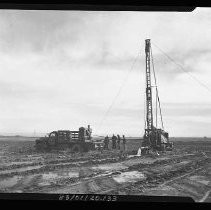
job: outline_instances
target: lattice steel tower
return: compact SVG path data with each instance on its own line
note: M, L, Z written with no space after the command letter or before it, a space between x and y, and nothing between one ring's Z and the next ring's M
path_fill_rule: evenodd
M152 94L151 79L150 62L150 50L151 46L150 39L146 39L145 41L145 45L146 63L146 119L145 136L146 140L149 140L150 142L149 135L153 128L153 118L152 101Z

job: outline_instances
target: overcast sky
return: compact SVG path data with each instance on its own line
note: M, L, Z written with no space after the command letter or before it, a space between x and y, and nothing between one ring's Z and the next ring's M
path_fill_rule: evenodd
M16 133L50 132L51 130L66 129L72 130L90 124L93 129L93 134L111 134L116 133L134 136L144 135L144 104L145 82L145 62L144 41L148 38L177 62L183 66L187 71L211 89L211 8L198 8L193 12L189 13L163 12L121 12L49 11L34 11L0 10L0 133ZM211 136L211 93L168 59L152 44L152 48L165 128L171 136ZM121 86L122 90L114 102L112 108L104 119L105 114L118 92ZM130 70L135 58L137 58L132 70Z

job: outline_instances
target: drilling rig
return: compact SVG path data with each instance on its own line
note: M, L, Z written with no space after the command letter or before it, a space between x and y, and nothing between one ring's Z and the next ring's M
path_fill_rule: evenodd
M172 150L173 148L173 143L169 141L169 137L168 133L164 131L164 129L161 110L160 101L158 93L156 78L154 68L150 39L146 39L145 42L146 67L146 106L145 131L142 144L143 148L147 148L146 151L152 150L155 151L161 151ZM154 125L153 110L153 108L152 88L155 88L156 92L155 103L156 101L155 127ZM158 107L159 105L159 109L161 122L162 130L161 128L157 128L157 113ZM155 86L152 86L151 75L151 67L152 65L153 74L154 78Z

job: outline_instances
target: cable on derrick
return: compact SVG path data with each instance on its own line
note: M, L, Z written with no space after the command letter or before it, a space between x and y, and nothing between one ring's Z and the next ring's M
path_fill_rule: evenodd
M101 128L103 123L109 114L116 101L116 100L120 94L124 86L125 85L128 78L133 69L138 57L138 54L134 59L132 64L127 73L124 79L121 84L119 89L117 93L112 101L112 102L106 111L102 119L99 124L99 129Z
M205 88L205 89L211 93L211 92L210 88L198 79L192 74L185 69L182 65L178 63L165 52L161 49L153 42L152 44L164 55L173 63L177 66L178 66L180 70L181 70L187 74L200 85Z

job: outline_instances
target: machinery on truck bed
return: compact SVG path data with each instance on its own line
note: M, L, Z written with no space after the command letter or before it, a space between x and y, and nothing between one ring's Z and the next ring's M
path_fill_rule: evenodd
M95 144L92 140L92 135L91 137L92 130L88 124L88 128L82 127L80 127L78 131L62 130L54 131L50 133L47 137L42 137L36 140L36 142L35 146L38 151L49 151L55 149L67 149L67 148L71 150L71 152L86 152L90 150L94 150L95 148Z
M158 91L157 87L155 74L151 46L150 39L146 39L145 42L146 65L146 109L145 128L145 132L142 147L147 153L151 148L151 150L156 151L161 151L172 150L173 148L173 143L169 141L169 137L168 133L164 131L163 123L160 104L160 100L158 95ZM152 102L153 104L152 97L152 87L155 87L156 93L156 116L155 114L156 122L156 126L154 126L153 119L153 109ZM158 129L157 126L157 106L159 106L160 117L161 121L162 129ZM152 67L154 78L155 86L151 86L151 61L152 63Z

